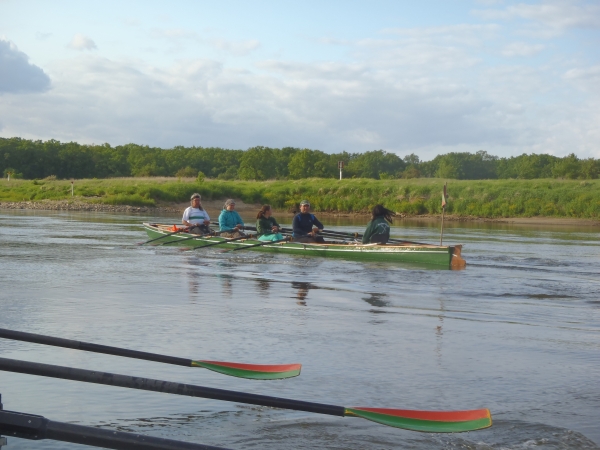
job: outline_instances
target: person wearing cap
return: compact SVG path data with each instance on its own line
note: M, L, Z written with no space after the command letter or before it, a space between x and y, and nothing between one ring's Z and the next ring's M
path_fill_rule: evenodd
M303 243L323 243L324 241L323 237L317 235L319 230L323 230L324 226L314 215L310 213L310 203L307 199L300 202L300 212L293 218L293 241Z
M244 236L244 234L240 228L244 227L244 223L239 214L234 210L235 206L235 201L232 199L228 199L225 203L218 219L220 231L221 231L220 236L230 238L235 238Z
M183 212L182 223L189 227L189 232L193 234L205 234L210 232L209 226L210 222L210 218L207 212L203 208L201 204L201 196L197 193L193 193L190 199L191 205Z

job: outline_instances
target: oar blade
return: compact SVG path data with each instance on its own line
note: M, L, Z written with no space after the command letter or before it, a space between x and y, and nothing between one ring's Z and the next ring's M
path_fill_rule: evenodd
M299 375L301 370L301 364L269 365L264 365L248 364L229 362L211 361L200 360L196 361L192 361L192 366L205 368L213 371L232 376L249 379L264 380L283 379L295 377Z
M459 411L428 411L406 410L379 408L373 408L353 407L346 409L345 415L356 416L382 424L394 427L415 431L436 433L435 432L445 433L462 432L472 431L489 427L493 424L490 411L486 409Z

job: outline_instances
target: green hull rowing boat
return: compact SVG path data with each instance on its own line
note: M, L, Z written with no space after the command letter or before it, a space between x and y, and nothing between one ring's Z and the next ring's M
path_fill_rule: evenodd
M250 250L273 253L282 253L295 255L329 257L358 261L395 262L420 264L442 268L461 269L466 266L466 262L461 256L462 245L446 246L406 244L368 244L342 243L306 244L290 241L256 246ZM189 247L198 247L219 242L225 242L217 246L225 249L234 249L249 246L265 242L252 238L224 243L229 240L218 236L200 236L194 239L189 239L194 235L183 232L173 234L175 226L169 225L144 223L144 228L151 239L163 238L156 243L164 244L168 242L175 246L180 240L182 245Z

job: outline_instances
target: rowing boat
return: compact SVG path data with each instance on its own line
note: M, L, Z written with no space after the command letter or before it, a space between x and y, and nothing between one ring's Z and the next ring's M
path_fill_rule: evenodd
M183 232L173 234L178 226L152 223L142 224L151 240L165 236L158 242L176 245L180 242L189 247L201 247L208 244L223 242L218 246L230 250L253 246L250 250L265 252L309 256L331 257L359 261L395 262L421 264L440 268L461 269L466 266L466 262L461 256L462 245L446 246L406 243L371 244L332 242L309 244L290 241L270 244L253 238L232 241L218 236L199 236L193 239L194 235Z

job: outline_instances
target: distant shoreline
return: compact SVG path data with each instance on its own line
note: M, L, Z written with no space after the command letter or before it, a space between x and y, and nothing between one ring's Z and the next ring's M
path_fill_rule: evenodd
M175 213L180 214L187 207L189 203L182 203L152 207L146 206L113 205L63 200L45 200L37 202L32 201L10 202L0 202L0 210L34 210L57 211L106 212L145 213ZM585 226L600 227L600 220L595 219L544 217L486 218L471 216L445 215L444 221L453 222L479 222L504 223L530 225L540 225ZM426 221L441 221L441 215L416 215L398 214L395 220ZM326 217L361 217L369 220L369 214L361 213L331 213L320 211L315 214ZM241 213L248 213L260 210L261 204L248 204L238 201L235 208ZM221 208L222 201L203 201L204 206L211 215L218 214ZM294 215L292 212L274 209L275 213L280 216Z

